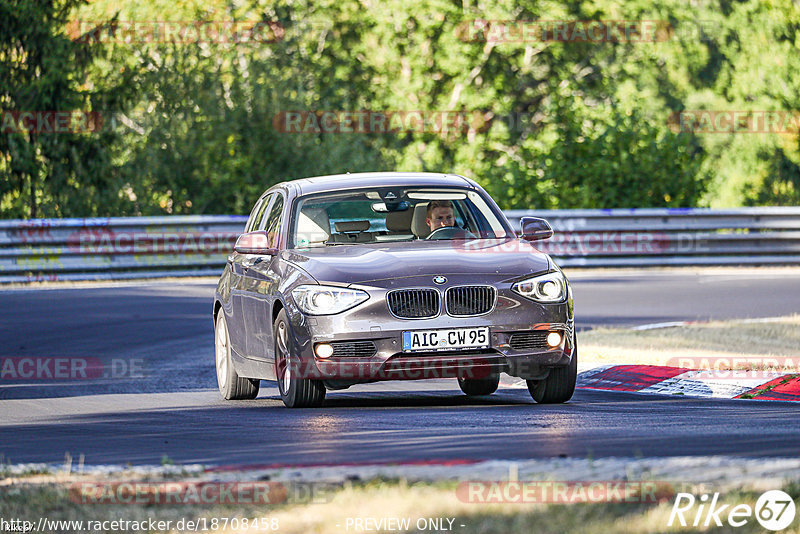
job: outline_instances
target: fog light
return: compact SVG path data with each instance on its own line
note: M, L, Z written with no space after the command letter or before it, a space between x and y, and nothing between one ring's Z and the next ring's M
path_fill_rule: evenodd
M317 357L322 358L328 358L333 355L334 349L330 344L326 343L321 343L316 345L315 350Z
M551 347L556 347L560 345L562 341L562 337L561 333L557 332L550 332L546 339L547 344Z

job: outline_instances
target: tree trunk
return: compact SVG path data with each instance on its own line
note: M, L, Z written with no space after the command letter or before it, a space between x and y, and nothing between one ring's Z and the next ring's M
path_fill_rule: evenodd
M30 175L29 173L30 181L30 218L33 219L37 218L37 210L35 184L35 176L31 173Z

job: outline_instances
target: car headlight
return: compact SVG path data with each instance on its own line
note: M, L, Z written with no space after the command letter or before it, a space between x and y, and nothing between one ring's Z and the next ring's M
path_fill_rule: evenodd
M523 296L541 303L553 303L560 302L566 299L567 293L567 283L566 279L561 272L557 271L534 277L515 283L512 287L513 290Z
M369 295L365 291L338 287L319 285L303 285L292 290L292 296L302 312L311 315L329 315L343 312L369 299Z

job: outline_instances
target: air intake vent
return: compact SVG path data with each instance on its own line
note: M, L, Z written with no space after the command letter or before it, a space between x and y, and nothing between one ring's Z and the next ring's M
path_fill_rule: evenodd
M452 316L468 316L485 314L492 310L495 300L495 289L490 286L461 286L449 288L446 293L446 301L447 313Z
M512 349L516 350L537 351L541 350L542 351L550 350L553 348L548 346L546 339L549 332L548 330L538 330L534 331L516 332L511 335L509 343Z
M387 299L390 310L396 317L415 319L434 317L439 313L440 303L439 292L433 289L419 288L421 289L411 289L391 291L387 294Z
M371 341L343 341L341 342L332 342L331 345L333 348L333 357L356 358L368 358L373 356L376 352L375 344Z

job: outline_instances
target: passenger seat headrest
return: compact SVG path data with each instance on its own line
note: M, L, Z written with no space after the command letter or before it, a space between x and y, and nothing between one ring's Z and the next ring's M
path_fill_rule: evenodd
M430 228L426 222L427 216L427 202L417 204L414 208L411 230L418 238L426 238L431 233Z
M386 227L388 231L393 232L411 233L411 223L414 211L411 209L407 209L403 211L388 212L386 216Z

